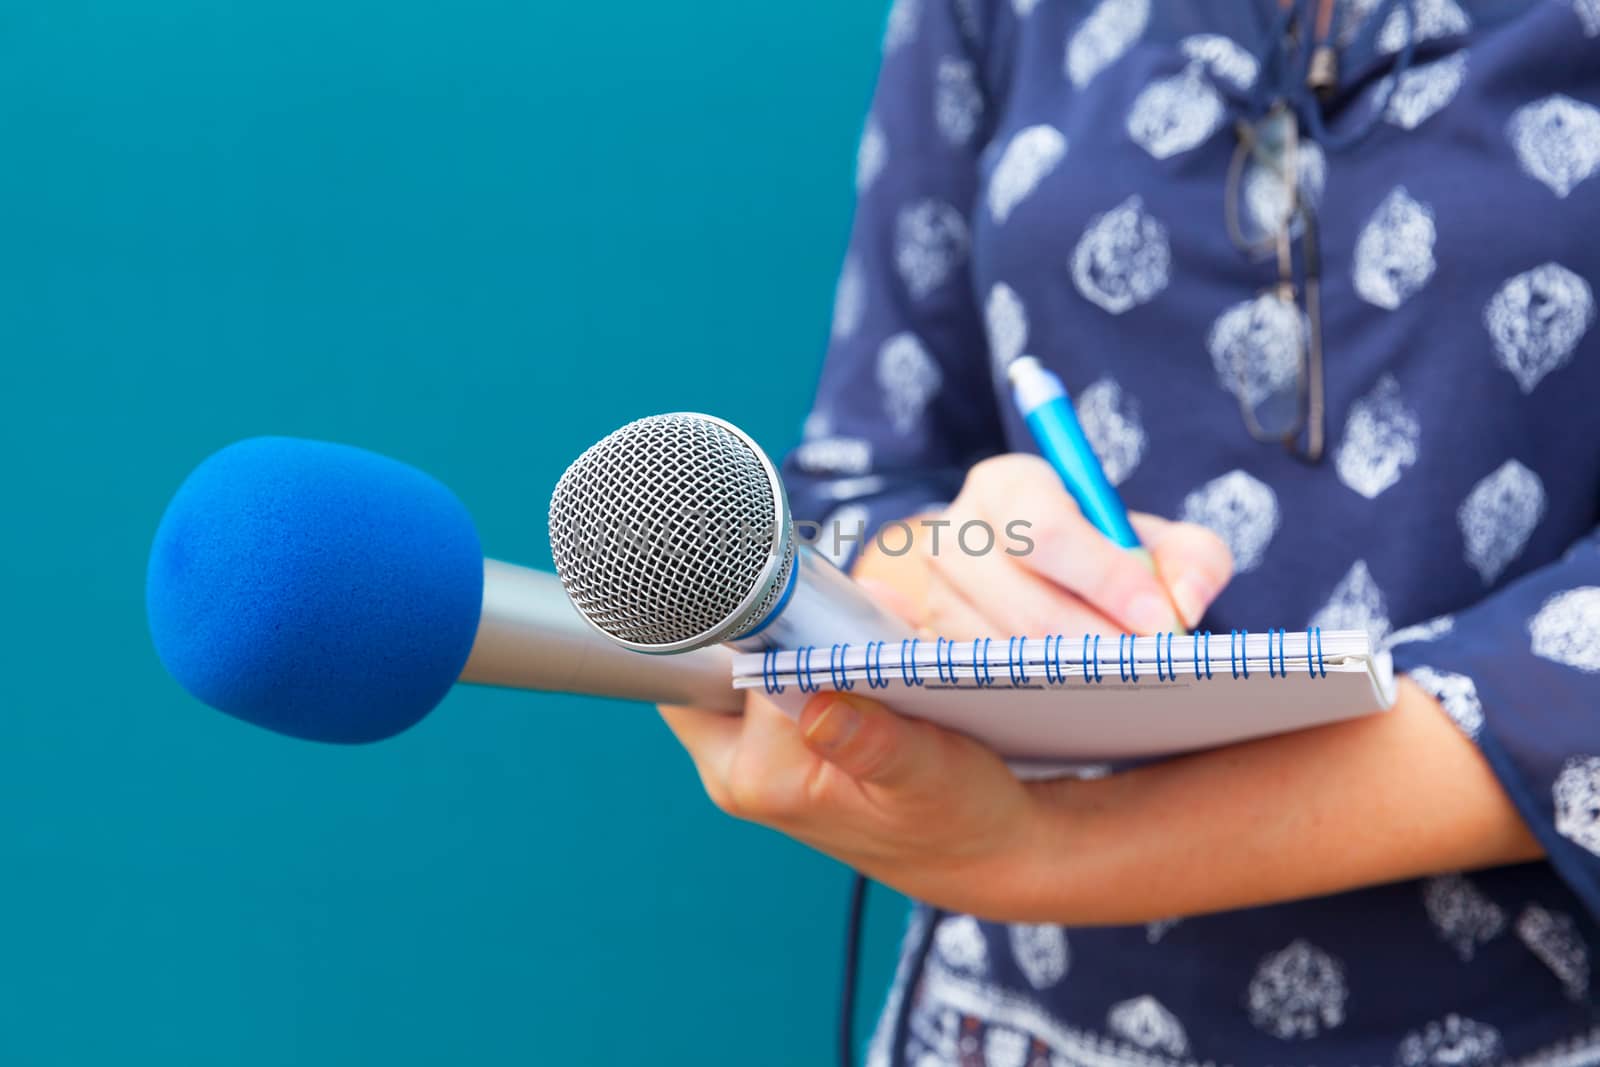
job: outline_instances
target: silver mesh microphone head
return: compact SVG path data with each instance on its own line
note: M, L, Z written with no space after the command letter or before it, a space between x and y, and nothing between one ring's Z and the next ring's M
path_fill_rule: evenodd
M781 597L795 564L796 543L784 492L775 467L754 442L732 425L708 415L682 413L645 417L616 430L583 453L562 475L550 503L549 528L555 569L573 605L594 627L624 646L643 652L678 652L735 639L754 628Z

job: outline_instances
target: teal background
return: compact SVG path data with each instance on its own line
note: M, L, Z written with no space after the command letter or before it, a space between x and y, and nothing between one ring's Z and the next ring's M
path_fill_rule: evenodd
M163 675L144 632L144 557L164 501L195 462L234 438L272 432L353 442L421 466L454 487L474 513L491 555L548 567L543 510L556 476L583 447L630 417L690 407L732 418L777 452L794 441L827 333L828 307L848 224L853 149L874 76L882 3L573 3L50 0L0 11L0 446L8 492L0 542L6 688L0 700L0 1061L9 1064L815 1064L830 1058L847 872L797 846L714 812L670 736L647 707L516 693L461 691L409 735L365 749L319 747L263 733L198 706ZM875 896L863 1014L877 1006L901 917L897 900Z

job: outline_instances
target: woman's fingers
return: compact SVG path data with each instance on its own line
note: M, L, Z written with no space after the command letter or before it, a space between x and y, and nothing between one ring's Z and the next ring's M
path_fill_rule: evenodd
M1130 517L1135 530L1154 560L1158 574L1166 584L1186 626L1192 628L1233 576L1234 566L1231 552L1225 542L1211 530L1195 524L1170 521L1156 516L1136 513Z
M743 717L688 707L661 705L658 709L662 717L689 755L708 795L719 808L727 811L728 799L726 786L728 775L743 727Z
M1189 524L1138 521L1164 549L1159 556L1152 552L1161 579L1141 555L1116 545L1087 521L1050 466L1039 457L1013 454L986 460L972 470L951 512L981 517L996 529L1004 529L1017 519L1027 521L1025 550L1004 559L1076 596L1121 630L1142 633L1181 629L1196 620L1232 573L1225 549L1213 535ZM1183 597L1178 603L1182 618L1173 610L1179 589ZM1170 598L1163 581L1173 584Z
M981 633L965 634L936 629L950 637L994 636L998 634L1042 635L1052 633L1116 632L1116 626L1084 601L1018 565L1011 557L990 555L957 559L936 559L934 580L948 583L964 602L977 612L980 604L982 615L991 625Z

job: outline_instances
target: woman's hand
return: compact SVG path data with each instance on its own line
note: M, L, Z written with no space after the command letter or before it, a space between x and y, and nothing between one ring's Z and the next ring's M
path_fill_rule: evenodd
M999 634L1151 633L1186 629L1195 623L1232 577L1233 563L1226 545L1207 528L1142 514L1132 515L1133 524L1156 566L1154 575L1143 559L1112 543L1085 519L1051 467L1036 455L1010 454L988 459L971 469L960 493L943 514L911 522L918 535L914 549L898 557L868 549L855 571L862 582L927 633L960 639ZM973 521L986 524L996 535L992 550L974 556L962 549L958 531ZM1018 529L1032 544L1007 538L1007 529Z
M994 753L963 736L895 715L874 702L845 694L824 694L810 703L797 724L761 697L752 697L742 718L682 708L662 708L663 716L690 752L708 794L723 811L773 827L911 895L953 908L993 916L1011 914L1043 889L1041 838L1046 829L1036 794L1017 780ZM859 568L867 584L918 627L957 638L999 633L1031 634L1171 630L1193 622L1232 576L1231 557L1222 542L1206 528L1140 515L1133 519L1185 619L1177 621L1162 585L1143 562L1110 542L1085 520L1051 468L1038 457L1008 454L976 465L937 528L913 522L920 535L915 550L897 558L882 553ZM992 551L973 556L961 548L957 532L968 522L984 522L997 533ZM1001 536L1015 520L1026 521L1031 550L1007 555Z
M874 702L848 694L827 693L812 699L797 722L759 696L750 697L743 717L669 706L660 711L691 755L709 797L723 812L777 829L902 892L953 909L989 916L1010 915L1039 879L1033 868L1043 853L1037 800L993 752L962 736L893 713Z

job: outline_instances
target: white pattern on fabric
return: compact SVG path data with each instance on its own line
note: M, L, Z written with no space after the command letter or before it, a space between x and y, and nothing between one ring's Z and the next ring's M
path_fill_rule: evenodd
M1449 874L1424 880L1421 887L1425 909L1439 937L1453 948L1463 962L1470 961L1479 947L1495 938L1506 928L1505 912L1462 874Z
M1541 481L1535 473L1516 460L1509 460L1476 484L1458 510L1458 524L1464 541L1466 561L1477 571L1486 584L1492 584L1521 552L1545 513L1546 495Z
M1539 657L1588 673L1600 673L1600 587L1588 586L1564 591L1548 598L1529 623L1532 652Z
M900 333L889 339L880 350L876 370L877 382L884 392L885 409L896 432L904 435L916 428L928 404L941 388L942 375L937 364L917 337L910 333Z
M1453 615L1446 614L1399 629L1388 636L1384 646L1391 649L1403 644L1429 642L1452 631L1455 623Z
M874 116L869 116L858 146L856 161L855 186L858 195L866 193L873 185L888 161L888 148L885 134Z
M1366 498L1373 499L1396 483L1418 457L1421 428L1417 415L1405 403L1396 380L1390 375L1384 375L1369 394L1352 405L1341 440L1334 453L1335 470L1341 482Z
M1017 1030L999 1026L986 1027L983 1049L983 1061L986 1067L1025 1067L1031 1042L1028 1036Z
M1354 252L1354 287L1361 298L1376 306L1393 310L1423 287L1432 276L1436 266L1433 251L1436 238L1436 229L1432 209L1409 195L1404 186L1397 186L1377 207L1359 235Z
M1067 151L1067 141L1059 131L1048 125L1035 125L1019 131L1009 140L995 167L989 183L987 201L991 215L996 222L1004 224L1013 212L1060 163Z
M1072 255L1072 278L1080 294L1114 316L1150 301L1169 285L1171 257L1166 228L1143 208L1141 197L1134 195L1107 211L1091 218Z
M1575 756L1568 759L1554 781L1552 794L1555 811L1555 827L1558 833L1595 855L1600 855L1600 756Z
M1418 43L1438 38L1466 33L1471 29L1471 22L1454 0L1409 0L1394 6L1378 33L1377 44L1379 51L1391 54L1398 53L1405 47L1408 37Z
M1146 995L1116 1003L1108 1010L1107 1029L1113 1034L1141 1048L1157 1051L1179 1057L1188 1055L1189 1044L1186 1032L1178 1019L1154 997Z
M798 468L811 473L852 476L863 475L871 469L872 457L872 445L869 440L857 437L839 437L827 436L804 441L793 452L793 461Z
M1005 389L1007 369L1013 361L1025 353L1028 337L1028 327L1026 311L1019 297L1011 287L1003 283L997 283L992 287L985 305L985 325L992 363L997 382Z
M1500 1034L1494 1027L1452 1014L1407 1035L1400 1043L1396 1056L1397 1067L1482 1067L1503 1062L1503 1047Z
M886 55L895 52L915 37L922 17L923 0L894 0L888 16L883 42L883 51Z
M1259 64L1257 58L1231 39L1220 34L1202 33L1183 38L1179 43L1179 49L1188 58L1202 64L1213 77L1226 82L1241 91L1249 90L1258 78Z
M1146 434L1140 420L1136 401L1131 397L1125 397L1121 388L1115 380L1108 376L1097 380L1077 395L1074 405L1079 423L1109 482L1114 486L1121 485L1136 469L1147 448Z
M1082 88L1101 71L1121 57L1143 33L1148 20L1150 8L1149 0L1102 0L1081 23L1068 42L1065 60L1065 71L1074 87Z
M943 137L953 145L964 146L970 142L978 129L984 113L984 100L979 88L977 69L971 61L947 57L940 60L937 71L937 86L935 96L935 113L936 123Z
M1506 134L1524 171L1531 177L1545 185L1560 198L1565 198L1577 185L1593 176L1600 167L1600 110L1563 94L1554 94L1518 108L1507 123Z
M1020 18L1025 18L1030 15L1037 6L1039 0L1011 0L1013 9L1016 15Z
M944 918L940 923L934 937L934 948L944 963L955 971L980 976L988 970L987 945L976 918L963 915Z
M1248 988L1247 1003L1251 1022L1265 1032L1284 1040L1313 1038L1344 1023L1348 993L1342 965L1331 955L1300 938L1281 951L1263 958Z
M1146 938L1148 943L1155 944L1161 941L1169 931L1181 924L1183 920L1177 916L1153 921L1146 924Z
M1576 1002L1587 998L1590 984L1590 963L1587 945L1572 916L1548 910L1538 905L1530 905L1518 916L1515 929L1519 938L1532 954L1548 967L1561 983L1568 997Z
M1499 365L1512 374L1524 394L1530 394L1547 375L1567 364L1596 316L1593 292L1585 279L1556 262L1549 262L1512 277L1502 284L1485 307L1484 321L1494 347Z
M1373 90L1374 107L1386 104L1384 118L1388 123L1406 130L1413 130L1444 108L1456 95L1464 81L1467 67L1467 53L1463 51L1428 63L1418 65L1403 71L1396 85L1393 74L1383 78Z
M1070 965L1070 947L1064 932L1060 926L1045 924L1013 924L1008 929L1008 937L1011 953L1019 969L1033 988L1044 989L1057 984L1066 974Z
M899 276L914 300L924 300L949 280L966 261L970 239L966 223L959 210L945 202L931 199L916 202L902 209L896 217L895 263Z
M1209 332L1207 344L1220 385L1252 407L1295 387L1301 370L1300 354L1310 327L1305 315L1297 306L1279 299L1271 293L1264 293L1253 299L1233 305L1217 317Z
M837 340L844 340L853 335L860 324L865 310L866 294L865 278L858 262L854 256L848 256L845 261L836 286L833 309L831 336Z
M1132 140L1158 161L1192 149L1209 139L1222 125L1225 118L1225 103L1197 64L1191 64L1178 74L1153 81L1141 91L1132 104L1126 122L1126 129Z
M1474 682L1470 677L1421 665L1411 667L1408 673L1412 680L1437 700L1450 718L1468 736L1476 741L1484 722L1483 710Z
M1325 630L1366 629L1374 647L1379 647L1390 628L1385 598L1373 578L1365 561L1358 559L1334 589L1325 605L1310 620L1309 627L1319 627Z
M1212 480L1186 496L1182 506L1182 520L1208 527L1227 544L1233 556L1236 574L1246 573L1260 564L1280 522L1279 505L1275 494L1269 486L1242 470L1236 470Z
M1600 36L1600 0L1572 0L1573 9L1579 19L1585 36L1592 37Z

